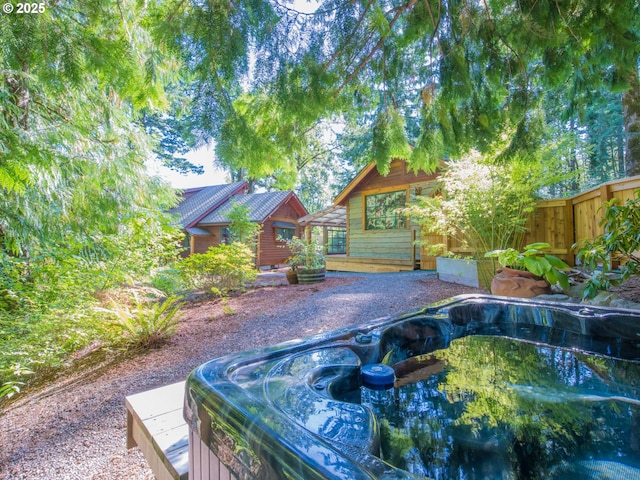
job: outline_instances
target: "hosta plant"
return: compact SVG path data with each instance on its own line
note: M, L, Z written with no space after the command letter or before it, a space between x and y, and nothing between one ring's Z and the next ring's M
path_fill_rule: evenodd
M550 244L542 242L537 242L525 246L523 250L519 251L513 248L504 249L487 252L485 256L495 258L504 267L520 270L525 270L548 281L552 285L559 283L564 290L569 289L569 277L565 271L570 269L569 265L559 258L553 255L547 254L544 250L551 248Z

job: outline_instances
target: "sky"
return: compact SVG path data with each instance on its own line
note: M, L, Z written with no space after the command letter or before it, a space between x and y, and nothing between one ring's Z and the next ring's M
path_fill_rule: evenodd
M213 161L214 155L212 147L205 147L190 152L184 156L191 162L196 165L200 165L204 167L204 172L201 176L196 174L184 175L180 174L160 165L158 161L152 160L147 162L147 169L150 174L159 176L167 181L175 188L181 189L220 184L229 183L229 179L224 171L213 166ZM309 13L313 13L318 7L320 3L316 0L294 0L294 8L300 12Z
M153 159L149 161L147 167L150 174L159 176L170 183L173 187L183 189L202 186L225 184L229 182L226 172L213 166L213 152L212 148L205 147L189 152L184 156L195 165L200 165L204 167L204 173L201 175L194 174L182 175L163 166Z

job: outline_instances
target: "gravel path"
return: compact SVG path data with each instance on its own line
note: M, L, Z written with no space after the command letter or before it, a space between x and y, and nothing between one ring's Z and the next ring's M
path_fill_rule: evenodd
M187 308L179 330L164 347L127 359L101 365L58 380L47 388L24 396L0 412L0 478L11 479L47 480L130 479L134 480L153 479L153 474L138 448L126 450L126 425L125 396L183 380L193 368L213 358L294 339L385 316L394 316L424 305L459 294L476 292L480 290L437 281L429 272L417 272L370 274L329 274L326 282L313 286L284 286L283 274L261 275L262 287L226 302L214 301L204 302Z

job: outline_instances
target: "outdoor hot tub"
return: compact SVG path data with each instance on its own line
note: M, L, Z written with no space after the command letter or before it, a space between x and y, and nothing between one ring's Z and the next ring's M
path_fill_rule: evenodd
M393 318L380 319L322 335L217 359L196 368L187 380L184 415L190 428L190 479L386 479L409 478L456 479L640 479L640 312L467 294Z

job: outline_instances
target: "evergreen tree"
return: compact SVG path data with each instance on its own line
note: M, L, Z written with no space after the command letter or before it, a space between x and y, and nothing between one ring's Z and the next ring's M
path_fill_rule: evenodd
M139 125L137 112L142 108L152 109L162 107L165 102L162 81L167 70L166 57L158 50L145 26L150 17L142 4L134 3L91 1L80 4L73 2L45 3L41 13L0 15L0 41L2 73L0 86L0 261L7 271L19 272L8 265L13 262L52 262L69 260L73 255L83 257L89 264L120 256L127 247L120 240L148 222L147 232L154 231L164 221L158 212L175 202L175 195L164 186L146 175L144 162L150 153L151 141ZM0 282L16 280L4 276Z
M487 150L506 133L512 140L502 153L503 158L537 148L545 131L541 106L544 98L566 91L569 109L582 110L593 101L592 93L602 91L625 92L627 156L631 164L636 162L632 147L636 98L630 94L637 83L640 8L634 0L524 0L364 0L353 2L325 0L312 12L299 11L294 3L253 0L194 3L174 0L166 3L160 29L181 54L196 83L193 111L207 136L216 141L216 154L222 163L237 170L240 163L251 177L280 172L290 176L308 130L320 118L342 113L372 119L371 157L384 173L392 156L407 158L414 168L433 169L441 158L458 156L472 147Z

